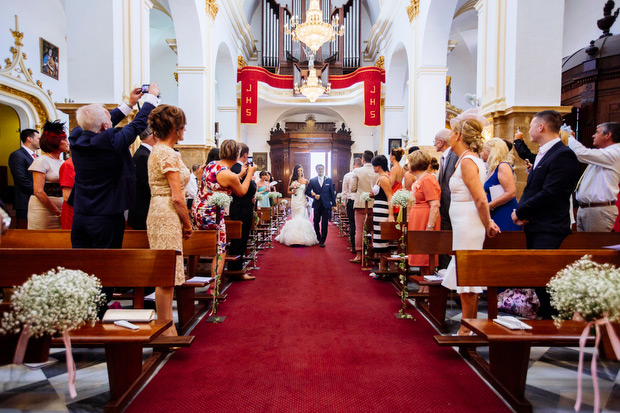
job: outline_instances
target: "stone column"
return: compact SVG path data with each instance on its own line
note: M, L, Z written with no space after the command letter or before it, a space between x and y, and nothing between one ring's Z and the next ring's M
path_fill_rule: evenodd
M518 127L524 133L526 142L535 153L538 149L537 145L532 145L528 134L530 122L534 114L542 110L551 109L564 113L570 112L570 107L560 107L561 90L562 36L557 34L563 32L564 0L547 0L543 2L535 0L479 0L475 6L478 13L478 31L477 94L481 99L480 113L490 118L493 126L493 136L512 140ZM524 162L517 158L515 165L517 176L517 191L521 194L527 179Z

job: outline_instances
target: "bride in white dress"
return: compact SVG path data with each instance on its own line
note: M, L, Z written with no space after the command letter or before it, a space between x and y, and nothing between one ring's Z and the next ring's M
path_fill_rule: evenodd
M313 227L308 216L306 206L307 204L305 192L308 180L304 178L302 165L295 165L289 186L289 193L292 194L291 201L292 218L286 222L280 233L276 238L276 241L288 246L294 245L311 246L318 244L318 240Z

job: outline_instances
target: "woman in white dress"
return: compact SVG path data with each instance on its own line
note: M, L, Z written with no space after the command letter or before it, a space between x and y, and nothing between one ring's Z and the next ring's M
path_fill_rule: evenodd
M291 202L292 218L286 222L280 233L276 238L276 241L288 246L294 245L311 246L315 245L319 243L313 227L308 217L306 206L307 204L305 192L306 187L309 181L303 176L303 169L301 165L295 165L288 192L291 196Z
M453 233L453 250L481 250L486 236L493 237L500 232L499 228L491 219L486 195L483 186L486 176L486 169L483 162L476 153L482 148L482 126L480 122L474 119L460 119L451 124L452 130L449 141L451 148L458 157L455 171L450 180L451 202L449 211ZM454 256L447 269L442 285L452 290L456 290L460 295L462 306L462 318L476 318L478 294L484 290L480 287L457 287L456 266ZM457 335L467 335L471 332L461 325Z
M33 178L33 194L30 198L28 206L28 229L61 229L60 217L63 200L59 177L59 170L64 161L62 154L68 152L69 145L63 123L57 120L53 122L47 121L41 135L40 144L43 155L35 158L28 170L32 172Z

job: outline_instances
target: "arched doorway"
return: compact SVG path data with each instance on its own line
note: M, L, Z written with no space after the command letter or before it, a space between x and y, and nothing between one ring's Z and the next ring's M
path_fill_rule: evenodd
M283 183L282 188L286 188L291 176L294 166L298 164L303 166L307 179L315 175L314 165L323 164L326 168L326 174L332 178L338 192L342 190L342 179L345 173L348 172L351 158L351 147L354 142L351 139L351 132L343 122L338 130L335 122L317 122L313 116L309 115L305 122L297 122L293 121L284 123L284 128L278 123L275 128L270 131L270 139L268 143L270 147L271 170L275 177L281 177Z
M11 106L0 103L0 198L6 203L12 204L14 199L13 186L13 178L9 170L8 161L9 155L14 151L20 148L20 133L21 123L17 111Z

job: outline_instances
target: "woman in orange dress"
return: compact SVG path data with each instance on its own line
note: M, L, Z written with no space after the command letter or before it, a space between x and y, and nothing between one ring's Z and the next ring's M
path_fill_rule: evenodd
M393 148L390 153L390 158L391 166L389 174L390 182L392 186L392 194L399 190L403 188L402 183L405 172L403 167L400 165L400 161L404 153L405 152L403 148ZM394 205L393 210L394 214L398 214L400 208Z
M415 199L415 203L410 209L408 217L408 230L421 230L432 231L440 229L439 209L441 190L437 180L434 174L427 171L431 163L431 155L419 149L408 156L409 169L416 179L412 187L412 195ZM429 263L429 259L428 255L414 254L409 254L409 265L419 267L422 275L428 272Z

